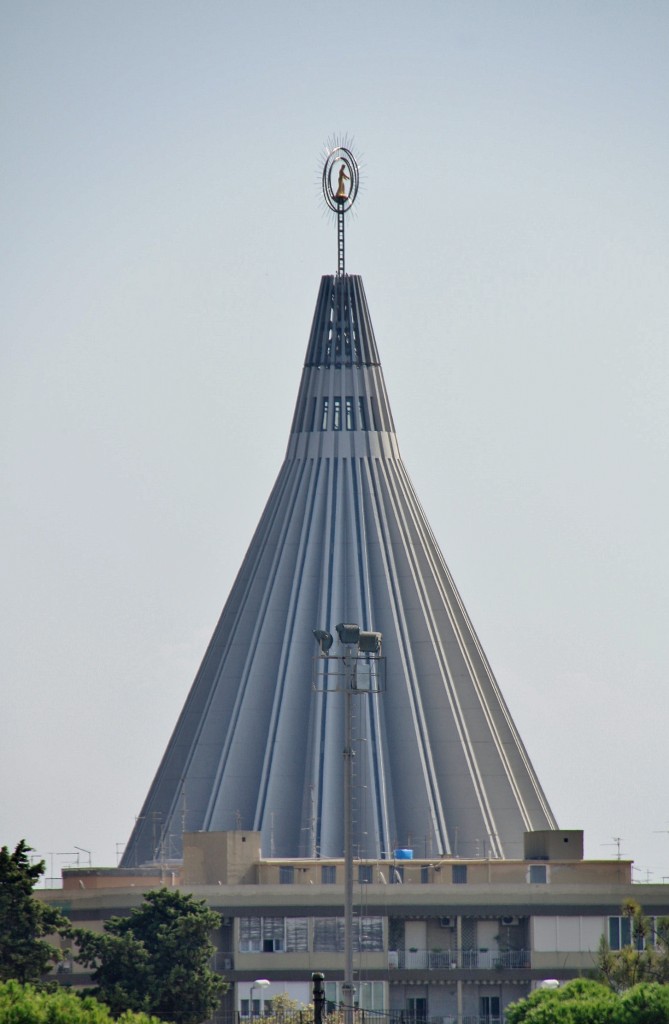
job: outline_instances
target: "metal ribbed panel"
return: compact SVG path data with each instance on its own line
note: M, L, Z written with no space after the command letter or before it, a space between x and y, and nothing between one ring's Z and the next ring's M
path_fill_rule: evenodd
M180 853L182 831L254 828L262 832L265 856L341 856L343 848L342 768L343 712L341 695L312 692L313 627L351 620L383 632L387 669L387 692L355 698L354 852L360 856L387 857L398 846L412 846L418 855L522 856L523 830L557 827L484 654L400 458L361 279L347 276L322 280L285 461L121 862L125 867Z
M352 365L361 366L379 365L379 359L361 277L354 275L346 275L341 277L326 276L322 278L305 362L306 366L333 366Z

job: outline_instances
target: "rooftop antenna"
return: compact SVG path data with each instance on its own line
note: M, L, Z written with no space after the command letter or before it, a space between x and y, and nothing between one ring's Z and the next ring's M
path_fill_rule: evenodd
M181 796L181 833L183 837L186 831L187 804L186 799L186 792L184 779L182 777Z
M610 846L615 845L617 848L617 859L620 860L621 858L621 844L623 840L622 837L612 837L613 842L609 843L604 843L600 845L605 846Z
M357 197L360 181L358 162L349 147L350 143L346 139L343 145L334 140L326 146L326 156L322 174L322 184L323 194L326 205L336 216L337 224L338 258L337 276L342 277L345 273L345 215L351 209Z
M316 829L315 806L315 787L312 783L310 787L310 855L312 859L315 859L317 855L316 844Z

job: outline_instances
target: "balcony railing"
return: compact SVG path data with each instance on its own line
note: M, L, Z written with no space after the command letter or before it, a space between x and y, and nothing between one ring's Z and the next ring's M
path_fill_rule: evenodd
M482 1015L465 1015L459 1018L455 1015L423 1016L408 1011L376 1012L355 1009L354 1014L354 1024L505 1024L506 1018L503 1016L486 1014ZM218 1011L212 1019L212 1024L263 1024L265 1018L256 1015L252 1020L248 1017L244 1017L237 1011ZM310 1019L310 1011L306 1007L304 1011L291 1012L281 1015L280 1024L303 1024ZM343 1013L340 1009L333 1013L325 1014L324 1024L342 1024Z
M227 971L234 970L234 954L231 952L217 950L214 955L212 967L218 972L223 974Z
M512 970L530 967L530 954L529 950L505 951L483 949L473 950L429 950L411 949L409 950L389 951L389 968L427 970L461 969L466 970Z

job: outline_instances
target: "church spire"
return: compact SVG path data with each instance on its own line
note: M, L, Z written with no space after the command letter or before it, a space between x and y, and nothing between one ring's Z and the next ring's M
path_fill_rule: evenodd
M558 827L401 458L362 280L343 272L343 253L339 273L321 279L286 456L121 862L126 867L180 855L182 831L260 830L264 855L339 857L343 851L342 773L343 721L341 694L316 692L312 688L313 629L350 621L383 634L387 686L382 698L373 692L356 699L354 851L359 857L388 858L397 846L414 846L417 856L523 857L523 831ZM354 178L352 166L344 161L346 200ZM341 178L333 169L334 200Z

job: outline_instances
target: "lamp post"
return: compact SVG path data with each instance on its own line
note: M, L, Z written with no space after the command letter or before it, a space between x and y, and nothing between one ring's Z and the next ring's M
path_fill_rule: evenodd
M340 642L346 652L343 657L329 654L334 638L326 630L312 630L320 649L320 654L315 660L316 665L323 659L342 662L344 684L336 689L343 689L345 722L344 743L344 909L344 980L342 986L342 999L344 1014L344 1024L353 1024L354 1000L353 969L353 863L352 808L352 773L353 755L352 732L352 695L381 691L383 660L381 656L382 633L361 630L357 624L340 623L336 627ZM368 685L358 687L358 659L377 660L379 665L375 676L370 669ZM326 683L325 692L330 689Z
M345 675L344 699L345 703L345 732L343 756L344 760L344 859L345 863L344 896L344 979L342 987L342 998L344 1006L344 1024L352 1024L354 999L353 970L353 863L352 836L352 774L353 760L352 737L352 691L356 681L353 650L349 648L343 660Z
M251 1021L253 1018L253 993L254 989L265 989L270 985L270 981L267 979L257 979L250 985L249 1000L249 1017Z

